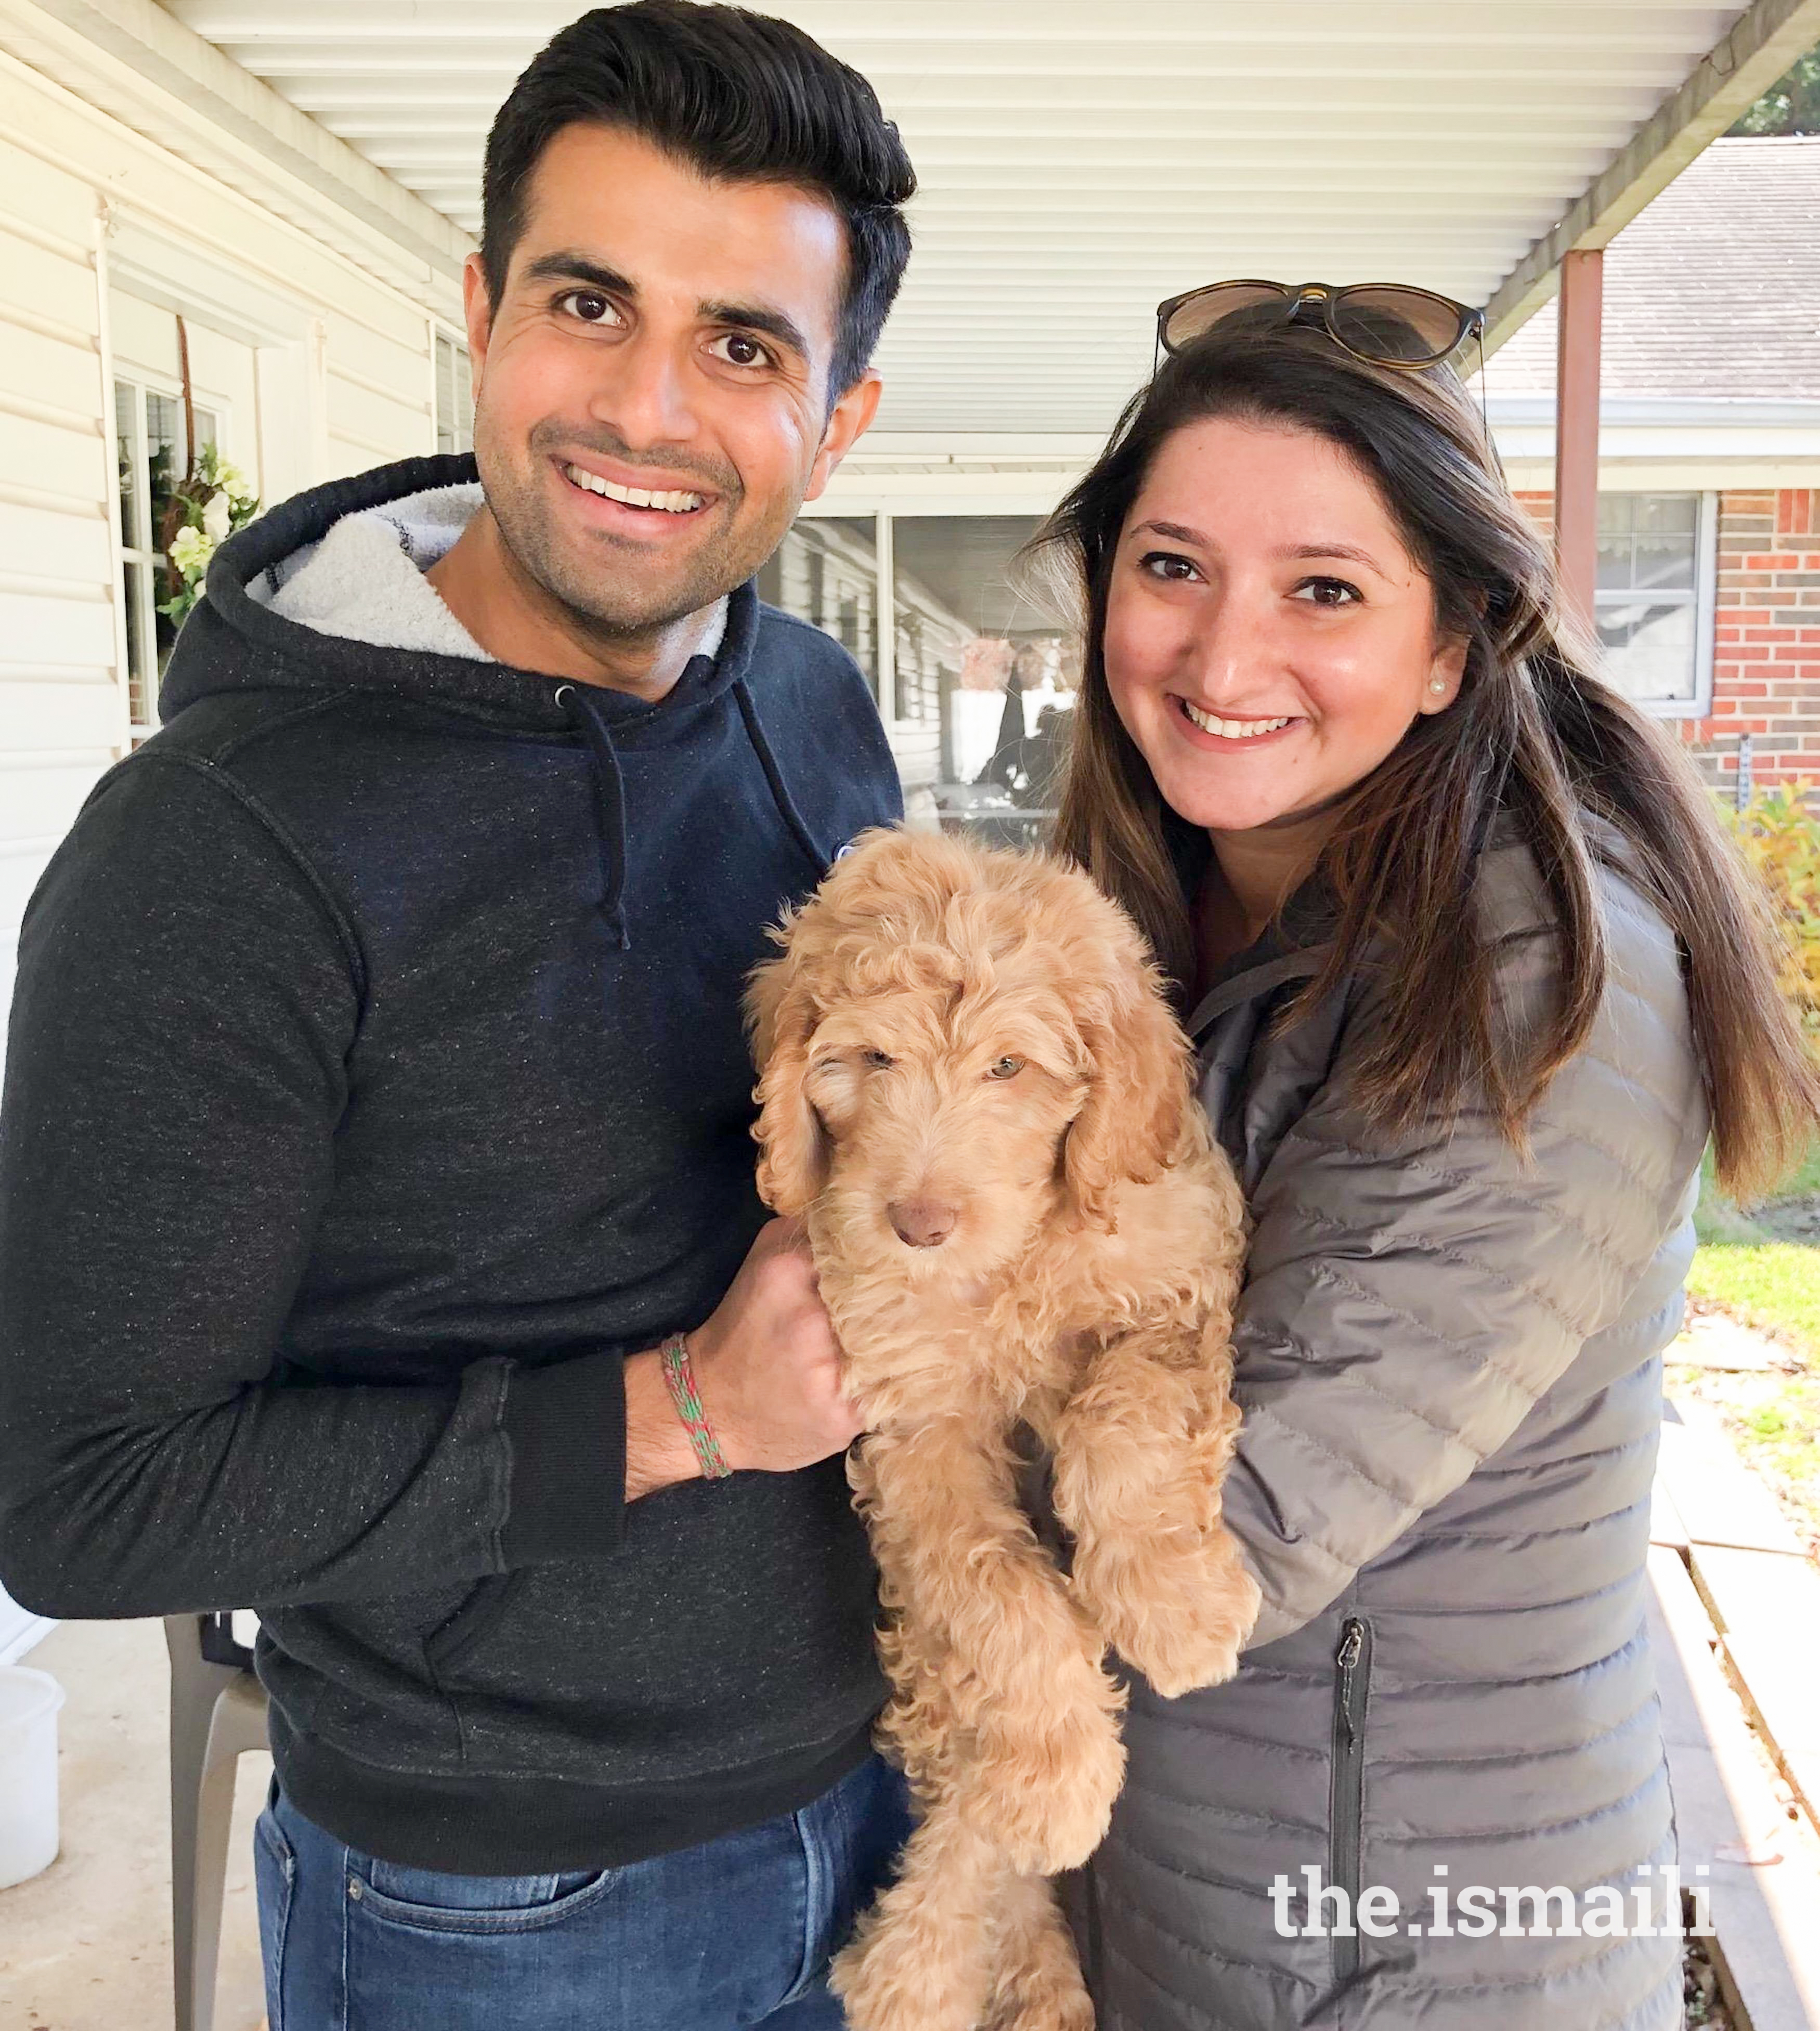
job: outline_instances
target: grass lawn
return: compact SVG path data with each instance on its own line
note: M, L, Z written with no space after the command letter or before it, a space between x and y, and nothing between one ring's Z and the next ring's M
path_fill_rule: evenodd
M1812 1552L1820 1557L1820 1148L1774 1198L1747 1216L1718 1194L1708 1174L1696 1220L1701 1241L1688 1281L1690 1296L1716 1306L1777 1340L1788 1352L1785 1370L1753 1374L1703 1371L1673 1365L1673 1349L1669 1351L1670 1392L1695 1395L1720 1408L1740 1452L1773 1489Z
M1713 1302L1744 1321L1786 1341L1820 1369L1820 1249L1806 1243L1712 1239L1698 1249L1687 1285L1691 1295Z

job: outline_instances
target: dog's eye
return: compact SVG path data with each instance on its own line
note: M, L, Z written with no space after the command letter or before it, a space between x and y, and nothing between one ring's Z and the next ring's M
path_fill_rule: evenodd
M991 1068L988 1075L995 1079L1009 1079L1015 1077L1024 1067L1026 1060L1013 1056L1008 1056L1000 1059Z
M861 1062L868 1068L880 1070L889 1068L894 1063L894 1060L887 1054L878 1050L867 1049L860 1053Z

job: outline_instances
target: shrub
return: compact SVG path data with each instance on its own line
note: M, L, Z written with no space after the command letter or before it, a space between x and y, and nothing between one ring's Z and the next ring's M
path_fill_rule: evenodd
M1744 854L1765 885L1787 934L1784 976L1787 990L1820 1049L1820 818L1810 811L1808 785L1759 790L1741 812L1722 803L1721 807Z

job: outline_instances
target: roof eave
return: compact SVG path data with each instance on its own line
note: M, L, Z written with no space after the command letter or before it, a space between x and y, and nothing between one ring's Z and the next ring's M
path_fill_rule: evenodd
M1820 42L1820 0L1755 0L1734 25L1546 234L1538 240L1500 284L1487 306L1484 348L1489 354L1510 337L1558 289L1561 260L1572 250L1602 248L1811 48Z

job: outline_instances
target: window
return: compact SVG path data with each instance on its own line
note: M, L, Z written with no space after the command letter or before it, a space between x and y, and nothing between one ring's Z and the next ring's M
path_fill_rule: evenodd
M177 393L121 378L115 382L115 423L130 718L133 732L141 736L155 729L157 691L177 631L158 607L173 598L177 583L164 554L177 527L170 521L173 486L188 471L191 450L185 438L183 404ZM197 404L193 409L197 451L218 441L220 420L214 411Z
M1712 494L1605 494L1599 496L1596 618L1608 681L1639 705L1665 716L1700 716L1710 703L1715 505Z
M1074 703L1074 650L1067 620L1024 580L1016 556L1040 524L1035 516L883 515L800 520L759 578L759 596L842 641L871 682L888 728L912 824L972 831L997 842L1023 845L1042 839L1054 814L1057 778Z
M436 449L438 453L472 451L473 407L472 397L470 356L466 347L438 333L434 338Z

